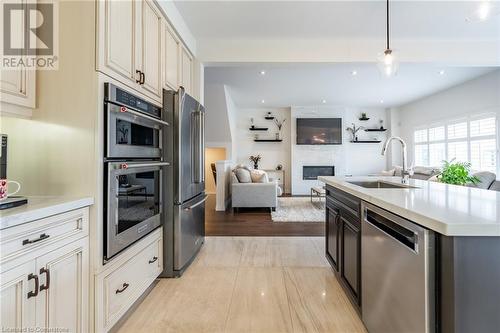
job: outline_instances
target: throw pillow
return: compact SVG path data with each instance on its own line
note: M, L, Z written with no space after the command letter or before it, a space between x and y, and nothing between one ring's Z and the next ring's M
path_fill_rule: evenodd
M252 181L251 175L249 170L242 168L238 168L234 170L234 172L237 178L240 183L251 183Z
M266 183L270 181L266 172L261 170L252 170L250 173L252 182L255 183Z
M493 173L486 171L482 171L474 173L473 172L472 176L478 177L479 181L477 184L470 183L465 185L469 187L474 187L482 189L487 189L490 187L491 183L495 181L497 176Z
M390 169L392 170L382 171L381 174L383 176L394 176L395 172L395 169Z

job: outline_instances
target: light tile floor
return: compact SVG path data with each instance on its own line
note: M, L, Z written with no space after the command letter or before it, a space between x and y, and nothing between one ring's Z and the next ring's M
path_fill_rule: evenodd
M362 323L334 276L324 255L324 238L318 237L207 237L206 242L198 256L181 278L175 279L162 279L123 325L119 332L284 332L366 332Z

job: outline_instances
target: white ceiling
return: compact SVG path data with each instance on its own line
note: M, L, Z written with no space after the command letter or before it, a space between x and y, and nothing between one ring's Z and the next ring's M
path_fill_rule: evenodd
M322 105L322 99L326 100L326 105L336 105L366 107L388 107L401 105L480 76L495 69L484 67L439 67L434 65L414 64L405 63L401 65L398 75L390 79L383 78L374 64L299 64L243 64L224 67L209 67L205 69L205 85L214 84L224 84L228 86L231 95L236 105L243 108L270 107L305 106ZM353 70L357 72L356 76L351 75ZM259 73L265 69L265 76ZM442 75L438 74L442 70L446 72ZM500 76L500 70L496 71Z
M184 1L174 0L176 6L196 38L203 39L247 38L252 39L277 38L385 38L385 0L363 1ZM394 39L463 40L479 39L500 40L500 14L487 21L479 23L467 23L465 18L477 9L479 1L391 1L391 31ZM499 13L500 1L491 1L496 4L495 12Z

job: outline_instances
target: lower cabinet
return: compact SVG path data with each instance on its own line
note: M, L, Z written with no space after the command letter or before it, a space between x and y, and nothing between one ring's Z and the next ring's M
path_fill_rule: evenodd
M327 186L326 211L326 255L337 277L340 281L342 286L354 305L360 310L361 302L361 234L360 229L361 223L360 200L346 193Z
M61 226L67 225L69 230L77 219L82 226L81 230L87 230L88 220L88 210L83 209L71 214L72 218L68 218L68 214L57 215L44 220L36 221L14 227L0 235L0 244L12 244L15 240L26 243L24 234L18 237L17 229L36 228L32 230L26 230L28 234L36 230L43 235L50 235L32 244L42 244L36 248L31 248L27 244L25 249L18 250L15 255L7 262L2 262L0 277L0 294L1 326L2 330L16 332L42 331L47 332L58 329L67 332L88 332L89 282L89 254L88 235L75 239L70 236L52 242L50 237L56 237L51 226L60 223ZM80 231L76 230L72 235L78 235Z
M96 276L96 287L95 291L96 307L96 332L108 332L143 294L159 275L163 269L162 249L163 247L162 228L159 228L127 250L124 255L111 261L105 266L105 270Z

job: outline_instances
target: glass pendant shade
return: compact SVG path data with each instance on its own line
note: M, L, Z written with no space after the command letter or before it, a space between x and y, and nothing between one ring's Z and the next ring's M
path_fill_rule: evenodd
M382 54L380 54L377 60L377 64L381 74L386 77L392 77L396 75L398 71L399 67L399 63L397 55L394 51L390 49L386 49Z

